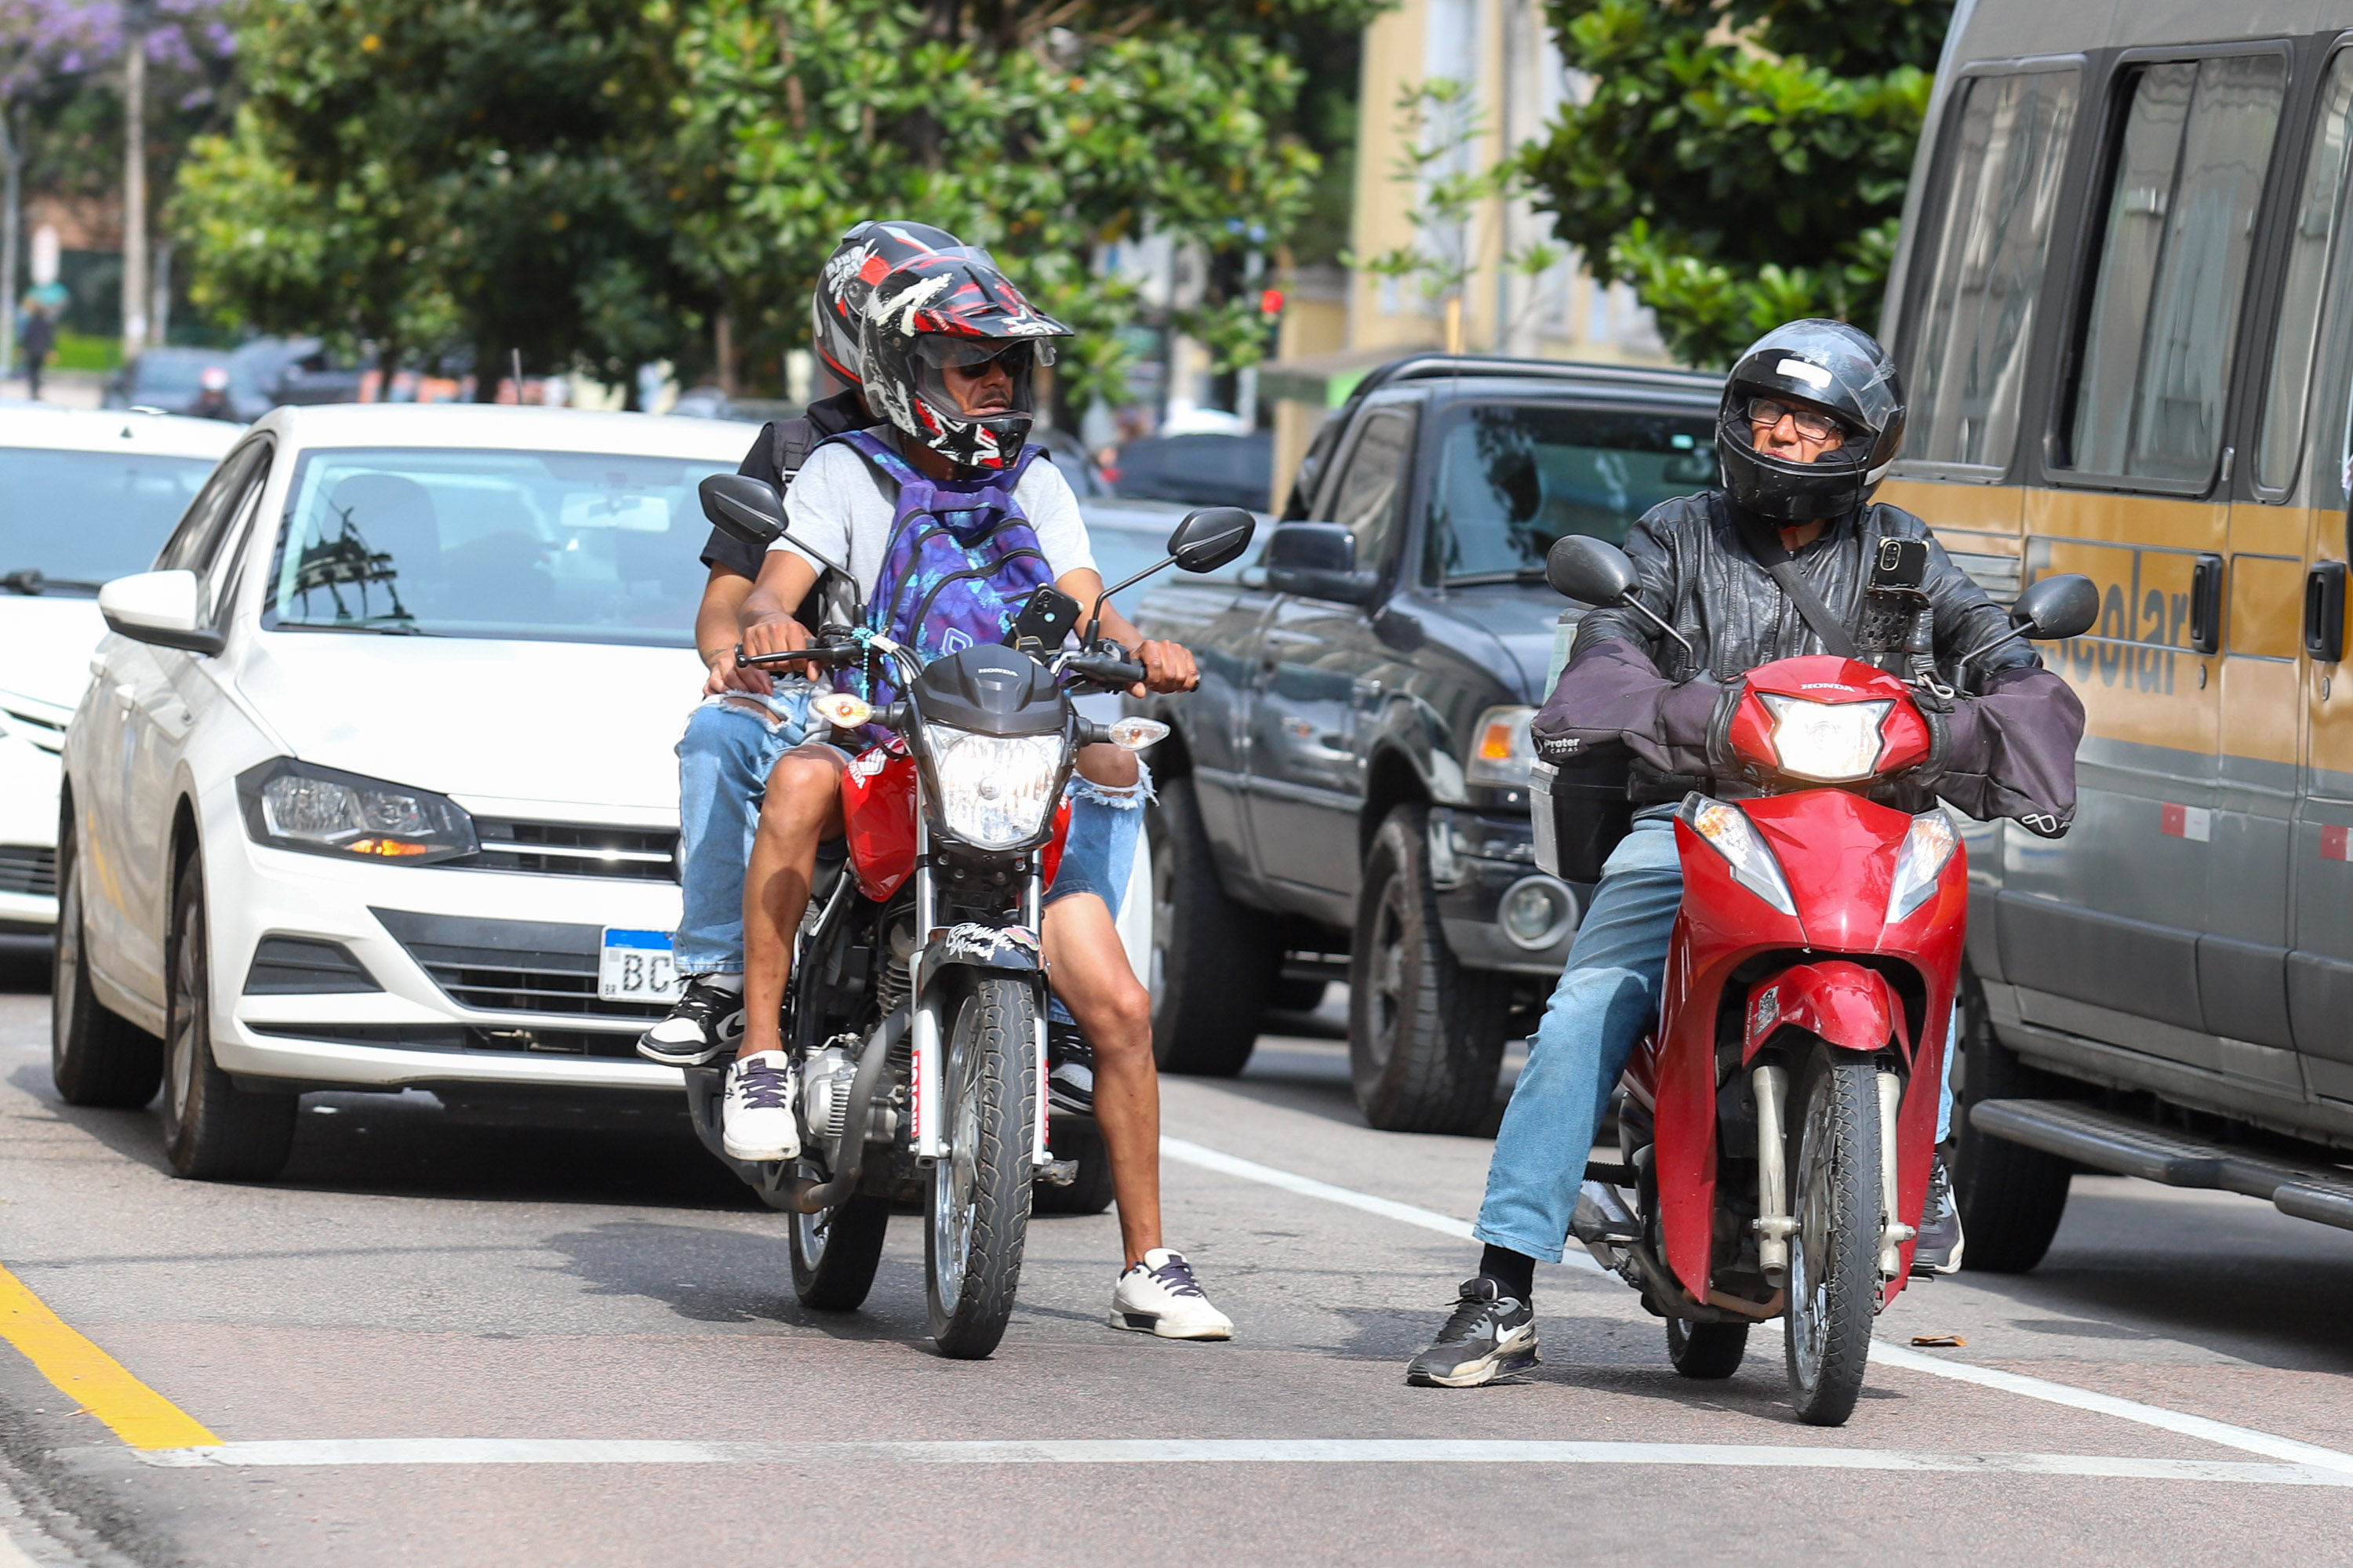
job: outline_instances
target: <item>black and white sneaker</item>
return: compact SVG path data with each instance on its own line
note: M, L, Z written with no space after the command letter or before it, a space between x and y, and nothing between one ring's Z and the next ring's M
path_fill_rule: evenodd
M1050 1017L1048 1024L1049 1099L1052 1112L1092 1117L1094 1107L1093 1053L1076 1023Z
M636 1045L638 1054L659 1064L682 1067L704 1065L738 1049L744 1028L744 1012L741 976L691 978L670 1012L641 1035ZM724 981L733 981L733 990Z
M1941 1152L1934 1158L1929 1185L1923 1207L1919 1234L1915 1248L1912 1268L1914 1275L1955 1273L1961 1267L1965 1240L1947 1163Z
M1408 1364L1408 1383L1419 1386L1466 1387L1478 1386L1535 1366L1539 1361L1537 1336L1531 1304L1501 1294L1495 1280L1482 1276L1464 1281L1459 1287L1457 1304L1433 1342Z

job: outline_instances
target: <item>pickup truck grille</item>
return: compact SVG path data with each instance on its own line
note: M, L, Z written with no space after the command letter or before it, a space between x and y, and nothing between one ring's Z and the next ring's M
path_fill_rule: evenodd
M53 847L41 846L0 845L0 892L54 896L56 892L56 853Z
M634 880L677 881L677 830L654 830L477 817L475 821L480 852L453 864L476 869Z
M596 995L601 927L541 922L501 921L380 909L371 911L452 1001L477 1011L597 1016L613 1020L658 1018L668 1011L664 1004L607 1002Z

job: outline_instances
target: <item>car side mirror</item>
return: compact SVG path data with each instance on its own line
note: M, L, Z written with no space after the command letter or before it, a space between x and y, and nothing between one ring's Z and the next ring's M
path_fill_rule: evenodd
M2063 574L2037 579L2019 595L2010 610L2010 621L2029 639L2060 641L2084 634L2096 623L2100 608L2099 591L2089 577L2081 574Z
M1571 534L1557 538L1547 554L1545 577L1548 586L1567 599L1600 608L1626 604L1640 579L1631 559L1618 546L1588 535Z
M1181 570L1190 573L1210 573L1236 560L1247 548L1254 534L1256 518L1249 512L1238 506L1198 509L1187 514L1168 538L1167 551Z
M227 641L221 632L205 624L202 588L195 572L181 569L148 572L118 578L101 587L98 604L107 626L116 633L144 643L210 655L220 653Z
M752 547L762 551L786 532L786 522L781 497L776 488L764 480L742 474L727 473L707 476L697 487L704 515L716 527Z
M1367 603L1377 590L1377 574L1356 567L1356 535L1347 527L1324 521L1282 524L1271 533L1266 555L1267 584L1273 591L1356 605Z

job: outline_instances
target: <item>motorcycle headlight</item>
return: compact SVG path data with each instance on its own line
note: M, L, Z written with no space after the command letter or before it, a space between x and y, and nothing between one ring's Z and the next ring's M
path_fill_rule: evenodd
M270 847L347 858L426 865L473 853L479 846L470 815L444 796L281 758L240 774L237 788L249 837Z
M1056 802L1064 741L1061 734L1003 737L982 736L934 723L926 731L944 830L979 849L1009 849L1039 835Z
M1467 783L1509 789L1528 789L1531 767L1535 756L1530 725L1536 709L1524 705L1490 707L1482 714L1472 732L1473 739L1463 772Z
M1959 837L1941 807L1915 817L1899 853L1889 901L1888 924L1894 924L1910 916L1936 892L1945 867L1959 847Z
M1773 722L1771 736L1780 771L1792 777L1820 782L1841 782L1868 779L1875 769L1883 747L1881 725L1894 705L1890 700L1827 704L1762 692L1760 698Z
M1695 794L1687 798L1679 817L1724 857L1735 879L1783 915L1795 916L1795 902L1776 858L1746 813L1735 806Z

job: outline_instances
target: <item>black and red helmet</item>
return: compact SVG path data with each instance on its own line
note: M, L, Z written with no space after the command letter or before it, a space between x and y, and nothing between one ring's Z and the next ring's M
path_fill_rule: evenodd
M860 336L869 407L900 430L964 467L998 470L1017 461L1034 420L1034 371L1055 361L1053 339L1071 335L1071 329L1038 311L985 254L968 250L923 256L891 271L871 286ZM968 414L948 387L944 372L950 366L976 366L993 359L1003 365L1012 381L1008 407L984 414Z
M874 283L897 267L929 255L961 254L988 260L987 251L966 247L955 235L931 225L901 220L868 219L845 231L822 270L811 300L812 346L834 376L855 387L863 381L860 329L866 299Z

